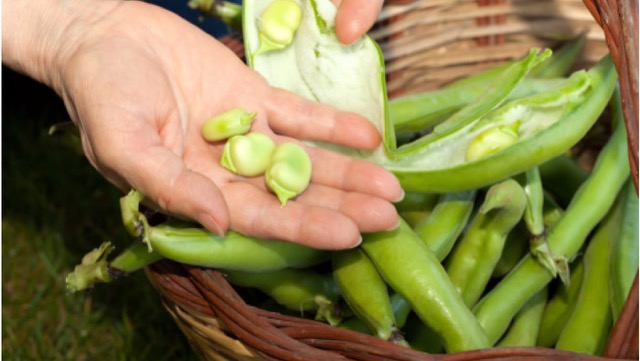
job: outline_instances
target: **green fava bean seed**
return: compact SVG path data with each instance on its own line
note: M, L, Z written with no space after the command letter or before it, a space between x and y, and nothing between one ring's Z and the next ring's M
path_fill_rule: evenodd
M263 134L254 132L246 135L240 135L230 138L224 146L221 162L223 167L239 175L250 177L258 176L264 173L269 165L271 156L275 148L275 143L267 136Z
M473 161L502 150L517 142L518 138L518 128L521 122L517 121L508 125L490 128L482 132L475 137L468 146L466 151L465 158L468 161Z
M256 54L285 48L292 43L296 31L300 24L302 17L302 10L299 4L294 0L275 0L269 4L260 17L258 24L260 43L260 47Z
M203 125L201 132L204 138L208 141L218 141L226 139L236 135L240 135L249 132L251 125L256 114L255 112L249 113L245 110L241 108L233 108L233 109L208 119Z
M267 185L277 196L284 206L289 199L294 197L301 193L306 189L310 182L311 176L311 161L308 155L304 149L295 143L283 143L278 145L273 154L270 165L265 174Z

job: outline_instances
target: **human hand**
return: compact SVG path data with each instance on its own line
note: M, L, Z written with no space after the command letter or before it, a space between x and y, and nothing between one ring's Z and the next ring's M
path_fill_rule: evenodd
M397 224L397 214L391 202L402 197L402 191L395 177L381 167L317 148L307 147L313 166L312 183L304 193L282 207L277 198L266 189L263 177L243 178L229 172L218 165L223 145L205 143L199 130L206 119L234 107L241 107L258 114L252 129L271 136L276 142L312 139L359 148L373 148L379 144L380 136L370 122L359 116L305 100L289 92L270 87L260 75L247 67L234 54L213 38L172 13L144 2L116 2L89 26L71 25L65 34L72 34L57 51L52 85L62 96L71 116L80 129L85 153L91 163L109 180L124 190L134 187L165 212L196 221L214 232L222 233L229 228L242 233L268 239L278 239L329 249L352 247L360 241L360 233L394 228ZM358 25L346 30L347 38L362 29Z

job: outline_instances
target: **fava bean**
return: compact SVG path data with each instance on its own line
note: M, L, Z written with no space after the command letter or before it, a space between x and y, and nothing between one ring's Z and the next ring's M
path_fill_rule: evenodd
M300 146L294 143L280 143L273 152L270 163L266 171L265 176L267 186L275 193L282 204L284 206L290 198L294 197L301 193L306 189L310 182L312 172L311 167L311 161L306 151Z
M201 133L206 141L218 141L225 140L233 136L247 133L250 129L256 114L255 112L249 113L245 110L241 108L234 108L206 120L202 127Z
M261 133L253 132L245 135L236 135L227 140L224 146L221 160L220 162L223 167L236 174L247 177L254 177L263 174L271 164L271 158L276 147L274 142L267 136Z

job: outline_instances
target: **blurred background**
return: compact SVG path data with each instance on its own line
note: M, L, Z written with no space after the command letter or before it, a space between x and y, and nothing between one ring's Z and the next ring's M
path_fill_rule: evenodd
M184 337L161 304L159 297L141 271L111 284L98 285L91 293L69 294L65 291L64 277L81 261L82 256L105 241L112 241L119 251L132 240L121 224L118 203L121 193L97 173L83 156L63 137L50 136L47 131L51 125L70 120L60 98L48 88L3 66L2 77L2 360L197 360ZM169 8L216 37L227 33L227 26L212 18L202 18L198 12L188 7L187 1L155 0L149 2Z

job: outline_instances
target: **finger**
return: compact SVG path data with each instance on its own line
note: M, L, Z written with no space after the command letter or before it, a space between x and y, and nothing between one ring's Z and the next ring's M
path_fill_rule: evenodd
M343 249L355 247L361 242L360 232L356 224L348 217L340 213L327 208L305 205L291 200L283 207L276 197L246 182L238 182L225 185L224 190L231 217L231 228L242 233L265 239L274 239L292 242L319 249Z
M355 222L360 232L366 233L390 230L396 228L398 224L398 215L395 207L389 202L382 199L361 193L341 191L333 188L314 184L310 186L300 195L294 200L308 206L321 207L337 211L347 216Z
M395 202L401 200L404 196L404 192L398 180L392 173L380 166L370 162L350 157L316 147L306 147L312 162L312 182L339 189L345 191L362 193L378 197L388 201Z
M383 0L343 0L339 2L335 21L336 27L336 34L339 41L344 44L350 44L354 42L367 32L373 25L382 8Z
M329 106L307 100L295 94L285 90L275 88L266 104L268 121L271 128L277 133L300 139L317 140L360 149L372 149L380 144L381 138L377 129L370 121L363 117L354 113L341 111Z

